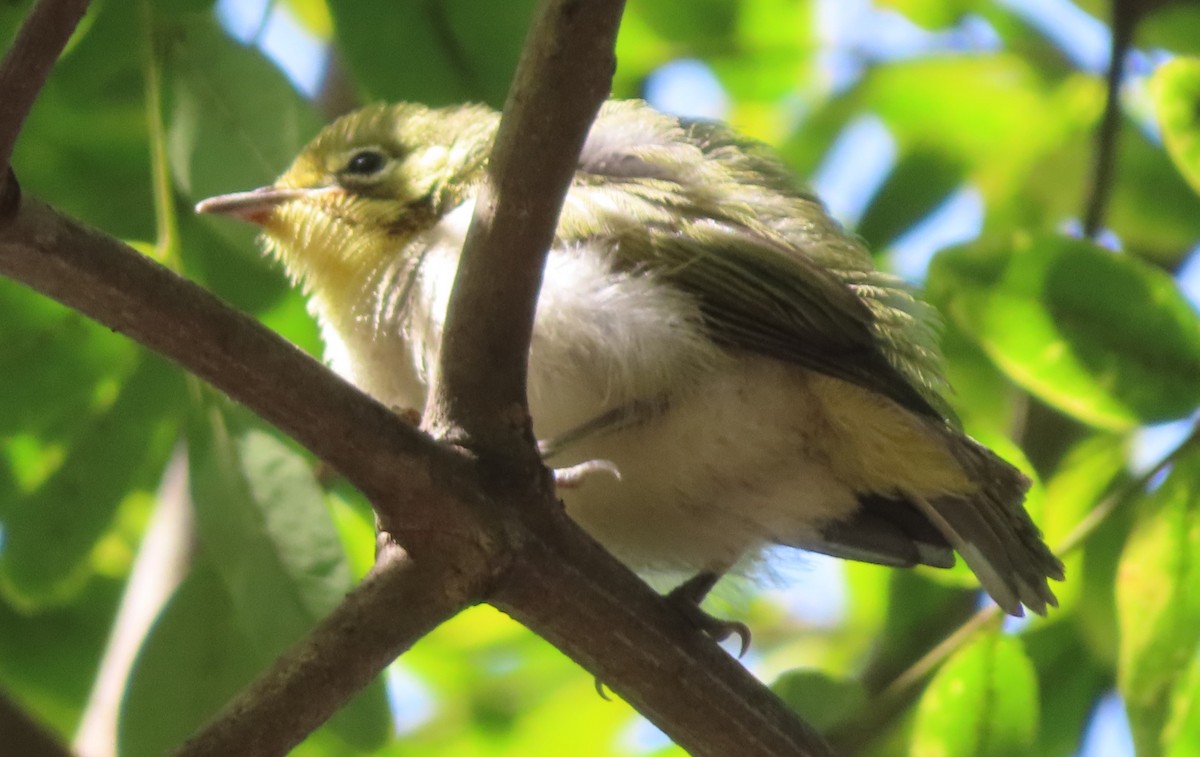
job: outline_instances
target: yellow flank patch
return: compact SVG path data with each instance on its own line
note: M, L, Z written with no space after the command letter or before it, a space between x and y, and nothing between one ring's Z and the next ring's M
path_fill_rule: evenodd
M949 439L934 426L878 394L838 379L817 375L812 381L813 392L824 406L832 437L828 441L829 463L837 476L857 490L880 493L907 492L926 497L942 494L971 494L979 488L962 469L947 447Z

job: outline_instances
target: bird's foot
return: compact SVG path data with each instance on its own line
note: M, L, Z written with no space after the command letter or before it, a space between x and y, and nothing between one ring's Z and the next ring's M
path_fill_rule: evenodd
M556 487L562 489L572 489L580 487L588 478L600 473L606 473L619 481L621 477L620 471L613 462L606 460L589 460L572 466L554 469L553 473Z
M692 624L715 641L719 643L735 635L739 638L740 646L738 657L743 657L750 648L752 636L750 629L745 623L717 618L704 611L700 604L720 577L718 573L704 572L695 576L669 592L666 597Z

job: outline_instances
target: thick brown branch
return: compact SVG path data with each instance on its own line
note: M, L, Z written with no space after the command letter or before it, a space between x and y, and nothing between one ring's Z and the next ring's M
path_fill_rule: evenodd
M526 371L533 319L545 259L555 231L564 196L575 171L586 134L602 102L609 94L615 63L613 50L624 0L546 0L528 37L506 104L486 182L479 194L450 303L442 347L440 381L431 395L430 423L441 432L465 438L473 449L510 457L534 458L526 398Z
M442 502L468 490L469 483L447 490L439 478L458 465L463 483L472 480L462 461L401 421L392 413L328 371L325 367L246 315L233 310L199 286L180 277L115 240L83 226L36 201L26 201L9 227L0 232L0 272L175 360L294 437L360 487L376 502L392 503L399 488L422 500ZM406 516L422 508L406 508ZM384 511L383 517L402 515Z
M671 605L659 597L559 512L548 518L539 513L528 513L528 525L537 537L527 543L488 601L540 635L594 674L694 756L819 757L832 754L817 733Z
M0 743L3 747L5 754L26 755L41 757L72 757L72 753L51 731L36 721L17 704L0 691Z
M431 561L413 562L395 545L390 545L372 572L309 636L283 654L273 666L176 752L176 757L224 757L229 754L253 757L285 754L373 680L383 668L424 635L471 603L470 588L459 584L445 564L433 565Z
M6 172L17 137L32 106L46 79L78 23L86 11L90 0L40 0L25 20L16 38L0 63L0 171Z

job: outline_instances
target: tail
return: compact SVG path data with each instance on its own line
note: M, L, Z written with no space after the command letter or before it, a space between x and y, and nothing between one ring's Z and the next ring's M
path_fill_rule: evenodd
M933 497L911 497L911 501L964 559L988 593L1004 611L1017 616L1023 615L1022 606L1044 616L1048 606L1057 606L1057 600L1048 584L1049 579L1064 580L1063 565L1046 545L1039 531L1023 507L1024 498L1031 482L1022 473L974 440L956 433L950 445L958 461L979 488L970 495L940 495Z

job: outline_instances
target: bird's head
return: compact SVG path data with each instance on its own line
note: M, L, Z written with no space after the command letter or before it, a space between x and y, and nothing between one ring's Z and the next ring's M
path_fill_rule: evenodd
M273 184L253 190L209 198L197 204L197 212L230 216L262 226L268 249L283 261L290 274L316 290L336 288L373 269L383 257L398 254L412 235L428 228L472 194L484 171L499 115L484 106L462 106L439 109L404 103L368 107L346 115L328 126L298 155L289 168Z

